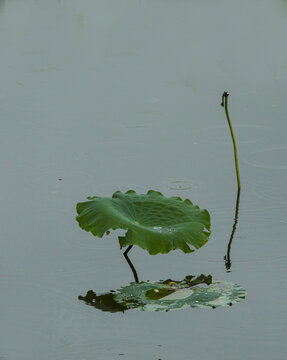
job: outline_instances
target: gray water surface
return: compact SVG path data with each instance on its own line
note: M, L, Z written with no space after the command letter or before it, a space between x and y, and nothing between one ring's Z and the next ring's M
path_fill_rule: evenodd
M287 80L287 2L282 0L147 0L0 0L0 108L1 120L0 143L1 205L0 250L0 359L7 360L135 360L204 360L217 359L284 360L287 356L286 336L287 266L286 217L287 185L286 104ZM144 193L149 189L161 191L164 195L188 198L211 213L212 236L205 246L193 254L184 254L178 251L165 255L151 256L143 249L133 248L130 255L141 280L182 279L187 275L211 274L215 279L237 283L247 290L246 300L234 306L212 310L192 309L165 313L150 313L130 310L124 314L101 312L77 299L91 289L98 294L127 285L133 280L132 273L120 251L116 231L103 239L97 239L80 229L75 220L75 204L90 195L109 196L115 191L129 189ZM231 249L231 272L226 271L224 259L233 224L237 191L231 139L221 103L221 95L224 90L230 91L229 108L238 144L242 187L238 222Z

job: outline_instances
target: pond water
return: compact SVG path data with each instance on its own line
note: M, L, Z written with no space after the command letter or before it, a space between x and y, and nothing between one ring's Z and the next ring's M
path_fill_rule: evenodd
M286 331L287 271L286 213L287 155L286 135L287 47L287 2L282 0L30 0L0 0L1 81L0 102L1 126L0 139L1 206L0 251L0 360L81 360L104 359L149 360L270 359L287 359ZM144 192L150 189L161 191L164 195L188 198L210 212L212 234L208 243L192 255L176 251L167 255L151 256L141 248L133 248L129 254L141 280L182 279L189 275L211 274L214 279L240 284L247 292L246 299L234 306L211 309L192 308L168 312L149 312L133 310L113 313L101 311L77 299L91 290L98 295L126 286L133 281L133 275L119 248L116 231L100 240L80 229L75 220L75 204L90 195L110 196L115 190ZM230 92L229 109L238 145L242 187L237 226L230 251L231 267L227 272L224 259L233 227L237 193L232 144L221 101L221 93L226 90Z

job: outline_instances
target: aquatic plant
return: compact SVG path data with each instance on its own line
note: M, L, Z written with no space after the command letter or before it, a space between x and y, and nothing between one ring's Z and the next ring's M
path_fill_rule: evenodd
M121 248L128 246L127 253L134 244L146 250L153 255L160 253L167 253L172 250L179 249L186 253L192 252L201 247L207 242L210 234L210 216L207 210L202 210L197 206L193 205L191 201L187 199L183 201L180 197L174 197L166 198L159 192L151 190L144 194L137 194L135 191L131 190L124 193L118 191L113 194L112 198L94 197L85 202L77 204L77 220L81 228L91 233L96 236L101 237L110 230L121 229L127 229L125 236L119 236L119 242Z
M233 143L234 150L234 154L236 173L237 179L238 189L241 189L241 186L239 168L238 162L237 147L233 129L230 118L228 110L228 96L229 96L228 92L224 92L222 96L222 101L221 106L224 107L225 111L225 112L229 126L230 131Z
M210 216L207 210L202 210L188 199L184 200L178 197L174 197L166 198L159 192L151 190L144 194L137 194L134 190L130 190L125 193L119 191L115 192L111 198L101 197L89 197L87 201L78 203L76 208L78 215L76 218L81 228L100 238L107 234L112 230L121 229L127 230L124 236L119 237L120 248L127 247L124 253L135 275L135 272L126 255L135 244L153 255L160 253L167 253L173 250L179 249L186 253L190 253L206 244L210 235ZM222 106L224 107L230 130L233 142L238 188L240 192L240 181L237 154L237 149L234 135L228 111L228 93L224 92L222 96Z
M224 107L226 116L227 118L233 143L234 153L235 165L237 180L237 184L238 186L236 202L234 222L230 239L228 244L227 253L224 257L226 270L229 272L231 267L231 256L230 258L231 247L233 239L236 229L238 221L239 206L240 198L241 186L239 168L238 161L237 148L234 134L229 114L228 109L228 98L229 94L225 91L222 96L222 101L221 106Z

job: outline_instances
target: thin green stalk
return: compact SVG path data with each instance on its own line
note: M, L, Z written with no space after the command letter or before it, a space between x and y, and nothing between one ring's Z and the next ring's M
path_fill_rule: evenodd
M235 138L231 122L228 111L228 98L229 94L226 92L224 92L222 96L222 101L221 105L225 108L225 111L229 126L233 143L234 150L234 154L236 171L238 188L239 190L241 187L240 178L238 162L237 149Z

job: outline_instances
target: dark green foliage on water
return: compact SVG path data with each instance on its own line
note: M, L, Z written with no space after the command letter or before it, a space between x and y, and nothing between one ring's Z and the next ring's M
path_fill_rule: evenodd
M202 210L188 199L184 200L178 197L174 197L166 198L159 192L151 190L144 194L138 194L134 191L130 190L125 193L118 191L113 194L112 198L98 197L90 197L88 201L77 204L77 220L81 228L100 238L111 230L120 229L127 229L125 236L119 237L119 241L121 248L128 246L137 245L146 250L153 255L160 253L168 253L169 251L179 249L188 254L201 247L208 241L210 234L210 216L207 210Z

